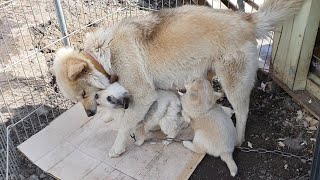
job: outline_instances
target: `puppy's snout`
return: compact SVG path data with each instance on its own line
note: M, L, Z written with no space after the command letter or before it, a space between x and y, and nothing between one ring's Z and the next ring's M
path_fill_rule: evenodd
M99 99L99 95L97 94L95 94L95 99Z

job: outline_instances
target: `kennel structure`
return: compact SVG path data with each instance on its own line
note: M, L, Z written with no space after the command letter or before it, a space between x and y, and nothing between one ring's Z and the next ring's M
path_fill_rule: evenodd
M320 115L319 101L320 97L320 32L318 31L319 27L320 13L320 2L316 0L307 0L299 14L286 22L274 32L274 40L272 56L272 74L275 80L297 100L309 110L319 119Z
M16 147L48 125L54 119L74 105L63 97L56 85L54 77L49 72L56 50L61 47L68 45L78 48L82 47L83 38L85 33L94 30L99 27L108 27L124 18L132 16L142 16L154 11L164 8L172 8L186 4L204 5L219 9L238 10L237 0L115 0L1 0L0 5L0 179L17 179L24 175L23 170L32 167L21 153L17 151ZM258 40L259 67L268 71L271 57L272 38ZM244 0L246 12L255 12L265 0Z

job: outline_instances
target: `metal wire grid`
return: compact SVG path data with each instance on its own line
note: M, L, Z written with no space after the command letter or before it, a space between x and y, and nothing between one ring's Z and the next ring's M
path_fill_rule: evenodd
M16 179L19 172L19 162L22 156L17 152L15 147L23 142L34 134L42 129L56 117L72 106L72 103L63 98L61 94L57 92L57 88L52 83L52 79L48 69L51 66L55 51L60 47L70 42L74 47L81 48L82 43L85 32L91 31L100 26L109 26L127 16L135 16L147 14L150 11L156 11L162 8L175 7L184 4L197 4L192 0L158 0L117 1L115 0L55 0L54 2L50 0L10 0L8 1L0 1L0 119L0 137L1 141L0 146L0 178ZM271 53L271 39L260 41L258 50L260 57L264 63L262 68L268 70L267 68ZM64 32L60 32L60 26L56 17L55 3L60 2L64 14L64 18L59 20L65 21L68 31ZM232 4L228 1L225 6L221 0L212 0L212 4L217 1L220 6L214 8L222 8L226 6L231 8ZM251 11L256 11L252 6ZM62 33L65 37L60 37Z

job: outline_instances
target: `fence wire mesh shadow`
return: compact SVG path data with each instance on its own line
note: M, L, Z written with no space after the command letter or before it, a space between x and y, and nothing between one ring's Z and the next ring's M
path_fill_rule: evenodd
M98 27L105 27L110 26L115 23L126 17L133 16L142 16L154 11L164 8L172 8L186 4L195 4L208 5L218 9L228 9L237 10L237 0L213 0L209 1L191 0L139 0L135 1L123 0L60 0L19 0L15 1L11 0L2 0L0 4L0 122L0 179L17 179L23 176L30 176L22 169L31 167L25 166L20 162L24 161L23 156L16 149L17 146L45 127L54 119L73 105L70 101L66 100L59 92L49 71L49 67L51 66L56 50L68 43L77 48L81 48L83 39L85 32L92 31ZM259 67L268 71L271 54L271 50L272 38L258 41L259 61ZM264 0L258 0L245 2L244 10L247 12L253 12L257 10L258 5L262 4ZM59 8L61 11L59 15Z

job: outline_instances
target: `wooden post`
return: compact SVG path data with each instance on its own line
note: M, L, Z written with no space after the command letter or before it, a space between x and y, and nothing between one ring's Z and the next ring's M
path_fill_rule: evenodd
M313 0L310 4L309 13L307 18L302 20L307 21L304 33L304 40L303 38L299 61L297 67L296 77L294 83L293 90L301 90L305 88L309 71L309 67L311 62L312 53L313 51L316 38L320 20L320 1L318 0Z
M289 87L289 89L294 90L305 90L306 86L310 63L319 24L320 18L320 0L307 0L298 15L292 19L285 22L283 26L281 35L277 32L275 32L274 40L272 57L273 57L272 71L276 77Z

